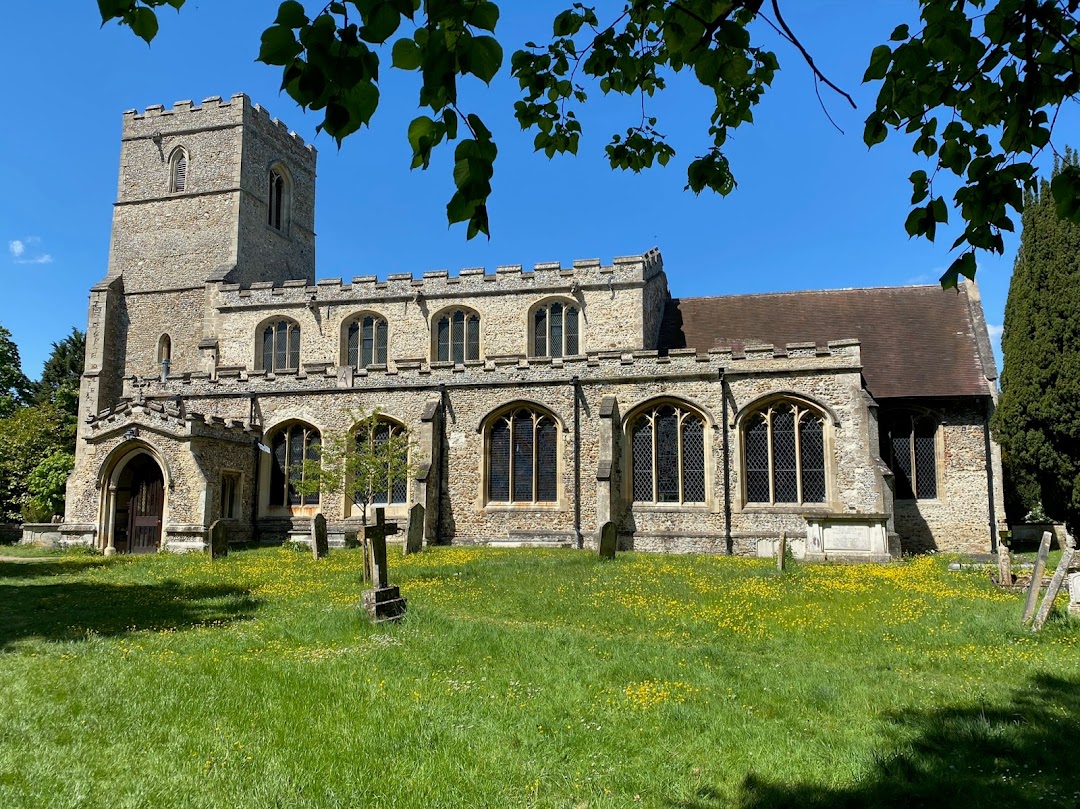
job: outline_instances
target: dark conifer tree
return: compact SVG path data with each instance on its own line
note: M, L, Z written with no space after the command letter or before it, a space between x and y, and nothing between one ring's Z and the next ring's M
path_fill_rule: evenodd
M1074 533L1080 526L1080 226L1057 217L1049 182L1043 180L1038 191L1028 195L1023 208L1021 243L1014 267L1006 306L1002 342L1004 365L1001 381L1002 395L993 420L994 435L1001 444L1005 471L1007 506L1011 518L1043 510L1052 519L1065 522ZM1065 157L1054 166L1055 178L1068 166L1077 167L1077 152L1067 149Z

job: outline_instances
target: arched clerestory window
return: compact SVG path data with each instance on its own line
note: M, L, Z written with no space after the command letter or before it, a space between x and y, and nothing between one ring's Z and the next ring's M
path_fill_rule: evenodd
M408 495L408 481L406 472L408 461L408 441L406 429L400 423L383 418L373 423L366 422L367 427L356 431L354 438L358 458L363 462L356 465L361 472L375 466L370 478L371 489L369 502L376 505L393 505L406 503ZM357 491L354 504L362 506L364 501L363 494Z
M558 458L559 426L552 416L534 407L520 406L499 413L488 421L486 432L487 462L487 500L492 503L558 503Z
M900 500L923 499L934 499L938 497L936 451L938 420L929 414L902 411L883 415L880 430L881 456L894 474L895 497Z
M479 360L480 356L480 316L473 311L459 308L448 311L439 316L435 323L435 332L434 336L436 361L460 363Z
M318 491L304 491L305 483L309 478L311 463L319 463L321 439L317 429L305 423L293 422L279 428L270 435L271 465L269 500L270 506L284 507L318 505L320 500Z
M294 371L299 369L300 342L300 326L294 321L287 319L280 319L264 325L260 335L259 355L262 369L268 372Z
M744 420L743 447L743 464L746 486L746 501L752 503L823 503L827 498L824 432L825 420L820 413L797 402L781 400L772 402L749 414Z
M186 151L183 147L178 147L171 153L170 160L169 189L171 193L179 193L187 190L187 184L189 164L189 157Z
M287 233L289 220L289 210L291 193L289 177L280 165L276 165L271 168L269 173L268 216L268 223L271 228Z
M573 356L580 353L580 311L575 304L558 301L552 301L535 308L532 313L531 321L532 331L531 336L533 356L545 356L554 357Z
M368 314L352 320L346 329L347 365L357 369L362 369L374 365L385 365L387 361L387 321L376 315Z
M704 503L706 499L705 444L705 419L694 410L678 402L662 402L633 414L628 422L631 454L632 500L642 503Z

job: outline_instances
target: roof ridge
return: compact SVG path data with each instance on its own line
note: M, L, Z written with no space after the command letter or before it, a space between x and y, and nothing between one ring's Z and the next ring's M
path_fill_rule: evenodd
M672 296L672 300L713 300L739 298L793 295L823 295L836 293L902 290L933 289L943 289L937 284L911 284L907 285L891 285L821 289L793 290L738 293L723 295L689 296Z

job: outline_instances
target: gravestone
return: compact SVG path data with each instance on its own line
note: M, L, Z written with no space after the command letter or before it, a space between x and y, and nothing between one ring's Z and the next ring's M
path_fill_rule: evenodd
M1041 606L1033 624L1033 628L1036 632L1041 629L1053 609L1054 603L1059 593L1075 554L1075 548L1069 547L1064 550L1056 571L1047 589Z
M406 599L401 597L399 588L388 584L386 537L398 533L398 525L385 523L385 509L376 508L376 525L365 527L365 537L370 546L373 588L362 592L362 605L373 623L398 620L404 616L406 609Z
M218 519L211 524L209 531L210 539L209 544L210 556L212 560L224 557L228 555L228 540L226 524L224 520Z
M599 557L603 559L614 559L616 554L617 546L617 530L615 522L609 521L603 524L600 531L599 552Z
M1070 615L1080 615L1080 572L1073 573L1068 576L1069 604L1068 610Z
M319 513L311 519L311 545L313 557L316 560L322 559L328 555L329 548L328 544L326 520L323 514Z
M410 510L403 555L407 555L420 552L423 547L424 524L425 518L425 507L419 503L415 503Z
M1013 578L1010 552L1004 541L999 541L998 560L998 571L999 585L1003 587L1010 587L1013 583Z
M787 543L786 532L781 532L777 545L777 551L776 555L777 559L777 570L782 573L785 569L787 553Z
M1042 539L1034 568L1032 572L1032 578L1028 589L1021 622L1026 625L1031 621L1034 615L1040 592L1042 580L1048 557L1052 536L1053 535L1048 531L1043 533Z

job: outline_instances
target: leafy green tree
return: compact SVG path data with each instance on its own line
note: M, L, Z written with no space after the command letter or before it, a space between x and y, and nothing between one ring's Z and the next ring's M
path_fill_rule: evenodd
M10 331L0 325L0 419L10 416L21 406L25 404L30 397L31 385L21 368L21 361L18 348L12 338Z
M81 375L83 371L85 352L85 332L73 327L71 333L61 341L52 343L52 351L44 366L41 378L35 385L35 399L39 402L51 402L73 416L77 416Z
M932 240L951 210L940 186L957 186L951 202L967 225L951 249L961 251L941 279L944 286L955 286L960 275L975 277L975 250L1003 251L1002 231L1014 230L1013 216L1023 210L1024 192L1037 189L1033 157L1050 143L1057 111L1080 91L1078 0L918 0L921 29L899 24L887 43L874 48L863 80L882 84L875 107L866 118L864 142L872 147L898 131L913 137L912 150L929 158L930 170L912 173L912 209L905 223L908 234ZM548 156L577 152L582 127L574 111L596 91L641 97L641 116L612 137L605 151L612 167L636 171L667 162L676 154L662 133L662 123L648 113L647 100L676 80L697 82L714 92L715 102L701 153L687 164L687 188L728 194L737 184L724 151L730 132L749 122L780 66L777 56L754 42L766 27L776 30L813 72L815 93L822 83L855 107L853 99L825 76L782 14L783 0L623 0L590 7L577 1L554 16L551 36L524 43L510 58L510 72L522 91L513 109L522 128L535 132L534 147ZM413 167L427 169L436 146L456 141L453 174L456 190L446 207L449 223L467 222L467 238L489 233L488 200L498 150L490 132L478 115L469 112L458 83L490 83L504 65L504 48L495 36L500 3L482 0L319 0L311 17L303 2L284 0L262 37L258 60L282 68L282 88L304 108L323 112L319 127L339 142L370 123L379 103L379 70L388 59L391 68L418 73L420 114L408 128ZM182 8L185 0L97 0L103 23L116 19L149 43L159 31L155 7ZM1069 166L1054 179L1053 194L1060 214L1080 222L1080 169Z
M23 519L29 522L43 522L51 520L54 515L64 514L66 482L74 467L75 455L66 449L58 449L43 459L31 472L27 478L27 500L22 512Z
M20 408L6 418L0 419L0 436L4 437L0 451L0 521L19 521L32 496L30 478L38 466L58 452L69 452L74 445L75 433L75 419L51 403ZM34 492L43 496L48 489L44 486Z
M1057 218L1049 184L1044 180L1038 189L1028 193L1023 214L1021 244L1015 263L1006 306L1002 342L1004 365L1001 379L1002 393L993 421L994 436L1002 446L1007 498L1011 519L1042 508L1052 518L1065 521L1074 533L1080 526L1080 319L1080 225ZM1077 153L1067 149L1064 159L1055 166L1054 179L1077 167Z

